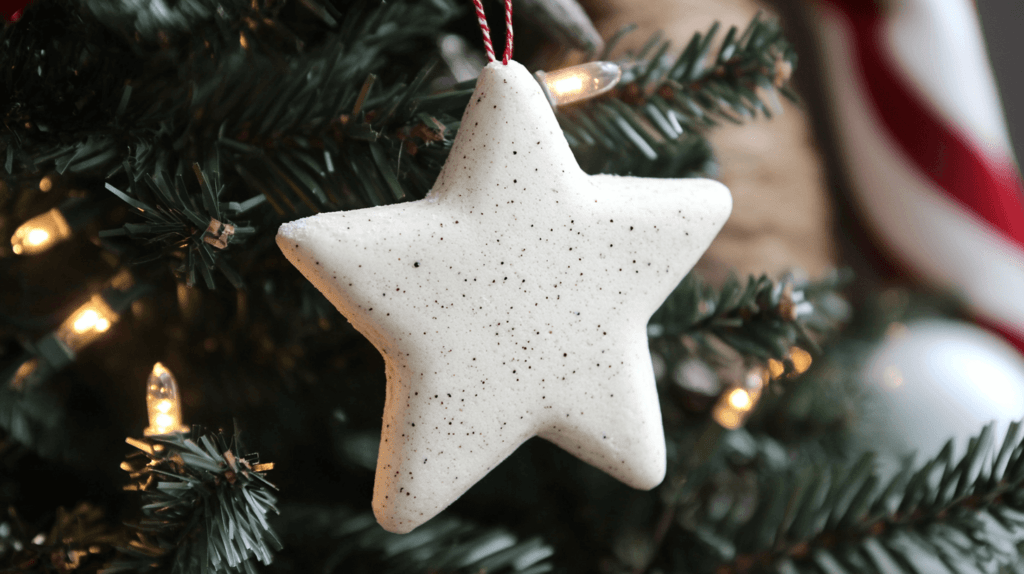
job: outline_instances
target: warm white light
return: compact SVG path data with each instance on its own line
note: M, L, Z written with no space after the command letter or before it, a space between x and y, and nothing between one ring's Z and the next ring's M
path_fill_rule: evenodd
M183 432L188 429L182 423L180 399L176 382L172 374L159 362L154 365L146 384L147 391L146 398L150 425L144 432L146 436L166 434L174 432Z
M50 237L50 233L43 229L37 228L30 231L29 232L26 239L26 244L33 247L43 245Z
M76 352L110 329L113 323L119 319L119 315L112 309L100 295L94 295L90 300L76 310L61 324L56 333L57 338L71 350Z
M750 415L757 404L764 389L765 375L763 368L755 368L749 372L743 386L733 388L720 397L712 411L712 417L718 424L727 429L735 429L742 426Z
M794 366L794 374L801 374L808 370L813 360L811 355L806 351L798 347L792 347L790 351L790 358Z
M99 318L98 313L92 309L88 309L80 313L73 325L73 327L76 332L81 333L93 328L96 324Z
M111 327L111 322L107 319L103 317L94 309L89 308L79 314L77 319L73 322L73 328L75 332L81 334L93 329L98 333L106 332Z
M19 392L25 388L26 383L39 366L39 358L32 358L19 366L9 384L12 389Z
M743 416L738 411L730 409L716 409L713 414L715 421L724 428L732 430L740 427L743 422Z
M551 82L550 88L554 94L565 94L578 91L583 88L583 78L578 76L574 76Z
M613 62L591 62L586 64L579 65L550 72L537 71L536 74L549 100L553 106L563 105L594 97L611 90L621 79L621 68Z
M752 402L750 395L746 390L737 388L730 392L727 399L730 406L735 409L742 411L748 410L751 406Z
M54 245L66 239L71 236L72 231L65 217L56 207L49 211L32 218L17 228L11 238L12 250L17 255L31 255L44 252Z

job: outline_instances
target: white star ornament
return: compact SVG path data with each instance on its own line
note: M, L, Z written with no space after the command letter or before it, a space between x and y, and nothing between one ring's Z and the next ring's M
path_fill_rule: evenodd
M645 324L712 241L731 211L731 195L721 183L702 179L654 179L586 174L580 169L536 80L520 64L493 62L483 69L447 160L431 192L423 200L344 212L324 213L282 225L276 240L286 256L382 354L386 362L387 390L373 499L377 519L388 531L407 533L447 507L528 439L538 435L635 488L651 489L664 479L666 461L664 437Z

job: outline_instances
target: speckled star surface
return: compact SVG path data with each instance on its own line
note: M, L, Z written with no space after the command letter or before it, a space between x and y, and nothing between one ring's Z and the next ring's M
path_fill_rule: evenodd
M728 189L715 181L696 179L652 179L586 174L580 169L537 82L519 63L495 63L484 68L440 177L426 199L395 205L318 215L282 225L276 240L286 256L386 358L387 391L373 502L378 521L391 532L408 532L442 511L529 438L541 436L636 489L653 489L665 474L665 442L646 332L648 319L699 258L727 219L732 206Z

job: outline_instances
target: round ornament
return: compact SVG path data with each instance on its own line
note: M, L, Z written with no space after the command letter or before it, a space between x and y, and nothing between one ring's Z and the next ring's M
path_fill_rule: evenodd
M954 440L955 454L962 454L970 438L976 436L986 424L994 421L997 442L1001 439L1009 423L1024 418L1024 358L1005 340L980 328L963 322L940 319L928 319L910 323L904 327L892 329L890 334L865 363L863 379L867 391L860 418L854 431L855 439L864 449L879 452L885 465L915 452L921 457L935 456L950 437Z

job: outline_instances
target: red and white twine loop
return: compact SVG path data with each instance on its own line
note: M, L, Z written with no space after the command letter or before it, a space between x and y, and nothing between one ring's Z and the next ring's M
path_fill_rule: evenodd
M489 63L496 60L495 54L490 36L490 30L486 20L482 0L473 0L477 18L482 32L485 49ZM503 64L506 66L512 57L513 45L512 6L512 0L505 0L506 45L502 60Z

